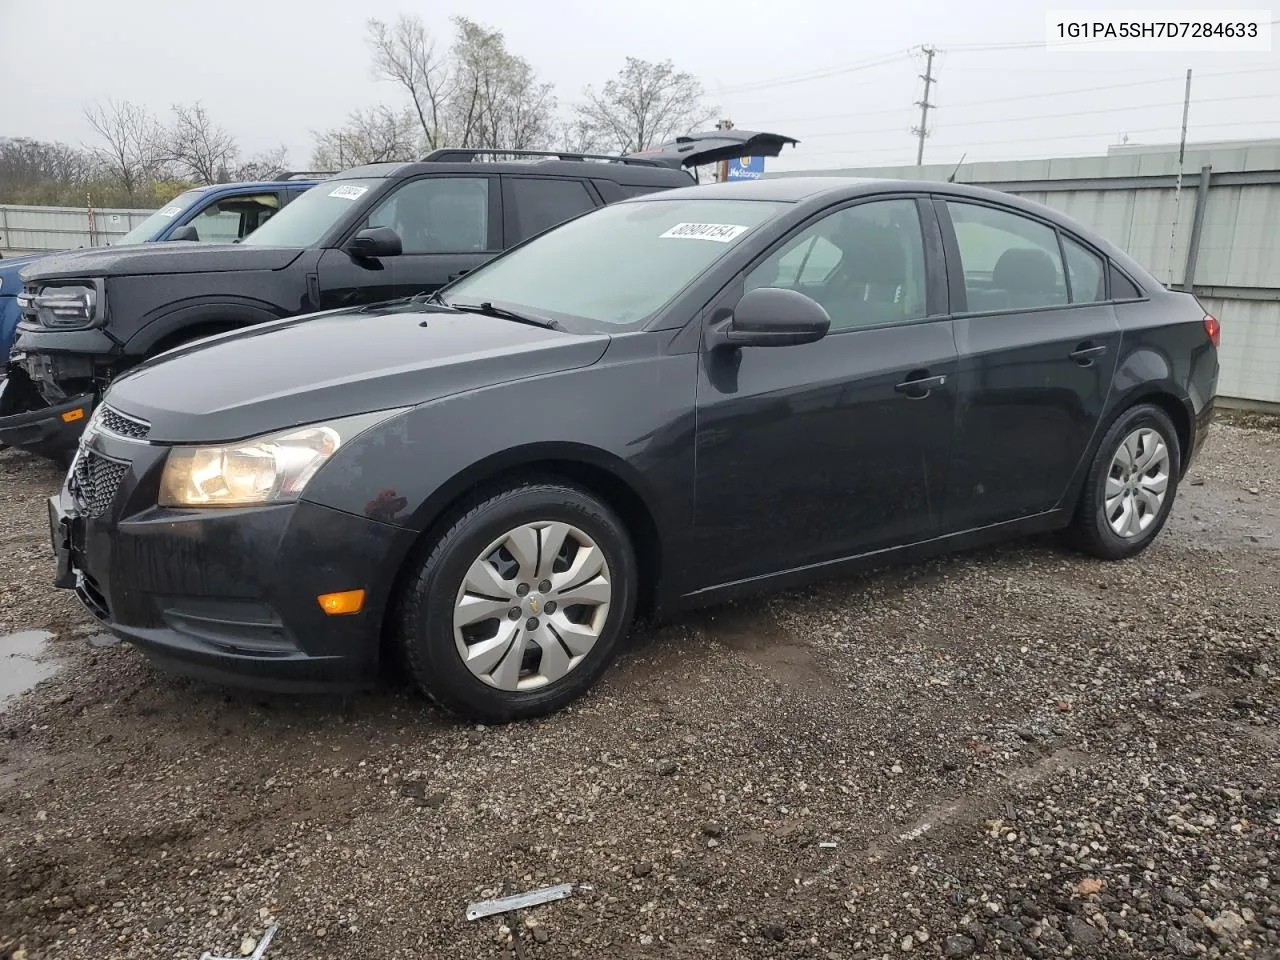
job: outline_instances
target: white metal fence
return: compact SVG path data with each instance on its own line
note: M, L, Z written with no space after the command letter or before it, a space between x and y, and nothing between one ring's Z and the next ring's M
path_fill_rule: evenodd
M7 256L47 251L55 251L110 244L155 212L151 210L119 209L94 209L92 217L92 230L87 208L0 205L0 254Z

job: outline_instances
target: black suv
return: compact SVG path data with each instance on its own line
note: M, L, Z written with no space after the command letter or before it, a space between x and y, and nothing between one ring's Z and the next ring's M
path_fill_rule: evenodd
M65 460L72 452L90 411L111 379L148 358L186 343L245 326L312 312L371 304L434 291L498 254L563 221L612 202L696 182L688 168L738 156L776 156L793 139L773 134L731 130L688 135L652 151L619 157L545 152L438 149L417 162L374 164L351 169L310 190L236 245L178 244L131 249L88 250L43 259L22 271L22 319L10 359L10 379L0 400L0 443Z

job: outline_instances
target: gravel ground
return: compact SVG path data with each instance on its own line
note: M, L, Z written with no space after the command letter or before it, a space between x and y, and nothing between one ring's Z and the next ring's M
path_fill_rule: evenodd
M93 646L97 632L71 598L51 588L43 499L58 483L57 471L11 451L0 452L0 633L41 628L53 634L45 653L64 667L0 712L0 958L150 958L249 953L272 919L280 923L267 960L339 958L948 957L1280 957L1280 433L1266 427L1219 425L1183 488L1169 527L1140 559L1107 565L1063 551L1050 539L1022 542L714 610L638 634L622 661L581 705L540 722L488 729L453 724L404 691L390 689L345 701L241 695L156 674L130 646ZM560 882L579 884L571 898L508 917L465 920L468 901Z

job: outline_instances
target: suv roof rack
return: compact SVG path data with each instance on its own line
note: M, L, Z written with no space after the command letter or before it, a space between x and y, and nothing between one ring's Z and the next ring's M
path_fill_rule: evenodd
M584 161L598 161L657 167L667 166L656 159L565 151L548 151L516 149L470 148L438 148L421 157L421 162L476 162L483 158L490 162L498 162L506 158L526 158L546 160Z
M309 179L324 178L332 176L337 172L334 171L282 171L271 179L277 182L294 180L299 179Z

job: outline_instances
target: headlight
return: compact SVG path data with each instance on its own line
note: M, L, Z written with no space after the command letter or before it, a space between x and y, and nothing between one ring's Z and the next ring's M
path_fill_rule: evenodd
M162 473L158 503L164 507L237 507L294 501L299 497L309 481L343 444L370 427L402 411L388 410L283 431L226 445L174 448L170 450Z
M77 328L87 326L96 319L103 294L93 282L74 282L72 283L47 285L28 301L34 308L40 325L50 328Z

